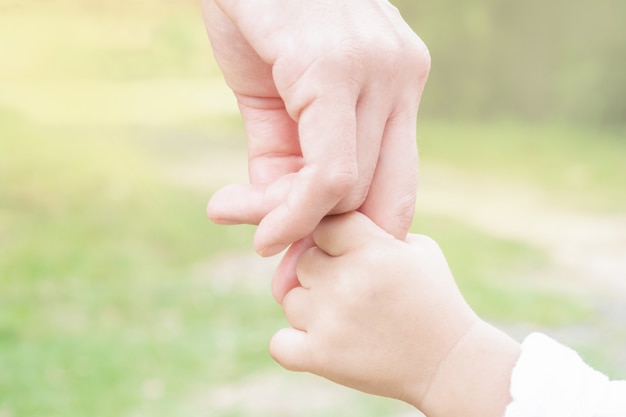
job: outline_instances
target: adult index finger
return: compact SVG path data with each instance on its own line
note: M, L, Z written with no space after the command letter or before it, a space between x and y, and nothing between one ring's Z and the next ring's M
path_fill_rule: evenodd
M312 99L299 114L298 122L300 142L304 163L304 167L294 175L287 198L261 221L255 235L255 247L262 256L270 256L279 252L292 243L311 233L319 223L337 204L342 198L350 193L358 180L358 174L356 147L356 122L355 111L356 101L353 93L347 90L335 91L331 93L321 93L320 97ZM350 206L349 211L357 208Z

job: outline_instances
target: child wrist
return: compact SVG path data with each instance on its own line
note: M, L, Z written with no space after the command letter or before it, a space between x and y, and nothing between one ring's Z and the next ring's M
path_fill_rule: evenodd
M432 381L428 394L420 404L420 410L430 417L461 415L465 417L501 417L510 401L510 384L512 370L520 354L520 345L507 335L482 320L477 319L459 342L444 359Z

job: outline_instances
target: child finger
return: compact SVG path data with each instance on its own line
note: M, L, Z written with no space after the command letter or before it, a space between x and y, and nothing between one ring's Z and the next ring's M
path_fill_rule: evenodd
M325 276L327 262L332 258L329 255L319 248L314 246L315 247L310 248L300 255L297 261L296 270L297 279L304 288L310 289L315 283L320 278Z
M313 238L315 243L318 247L329 255L334 256L340 256L348 252L352 249L368 241L373 237L394 238L381 229L366 216L358 212L351 212L345 214L325 217L313 234Z
M282 305L284 314L287 320L294 329L306 331L308 326L308 319L311 313L311 301L309 297L309 290L299 286L290 290L283 299Z
M285 368L292 371L301 372L307 371L310 367L309 363L311 358L307 332L302 331L291 328L285 328L278 331L271 339L269 348L270 354L275 361Z
M290 290L300 285L296 271L296 267L298 260L303 252L314 246L313 239L309 236L292 244L285 253L272 278L272 293L275 300L281 305L284 297Z

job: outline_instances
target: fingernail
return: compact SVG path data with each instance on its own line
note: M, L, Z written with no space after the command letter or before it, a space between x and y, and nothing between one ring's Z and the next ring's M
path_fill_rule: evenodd
M277 245L272 245L261 249L258 251L259 255L264 256L262 257L267 257L275 255L284 250L287 246L288 245L280 244L275 244Z
M218 218L210 218L211 221L216 224L221 225L238 225L242 223L240 223L226 219Z

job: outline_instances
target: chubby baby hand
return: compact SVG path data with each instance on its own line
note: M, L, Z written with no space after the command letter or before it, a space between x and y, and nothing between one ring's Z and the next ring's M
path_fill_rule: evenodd
M270 353L276 361L289 370L310 372L364 392L400 399L419 407L442 362L478 319L460 294L440 248L432 239L421 235L409 235L406 241L397 240L359 212L325 217L312 236L316 246L302 254L297 263L297 275L300 285L290 290L281 303L291 327L278 331L271 340Z

